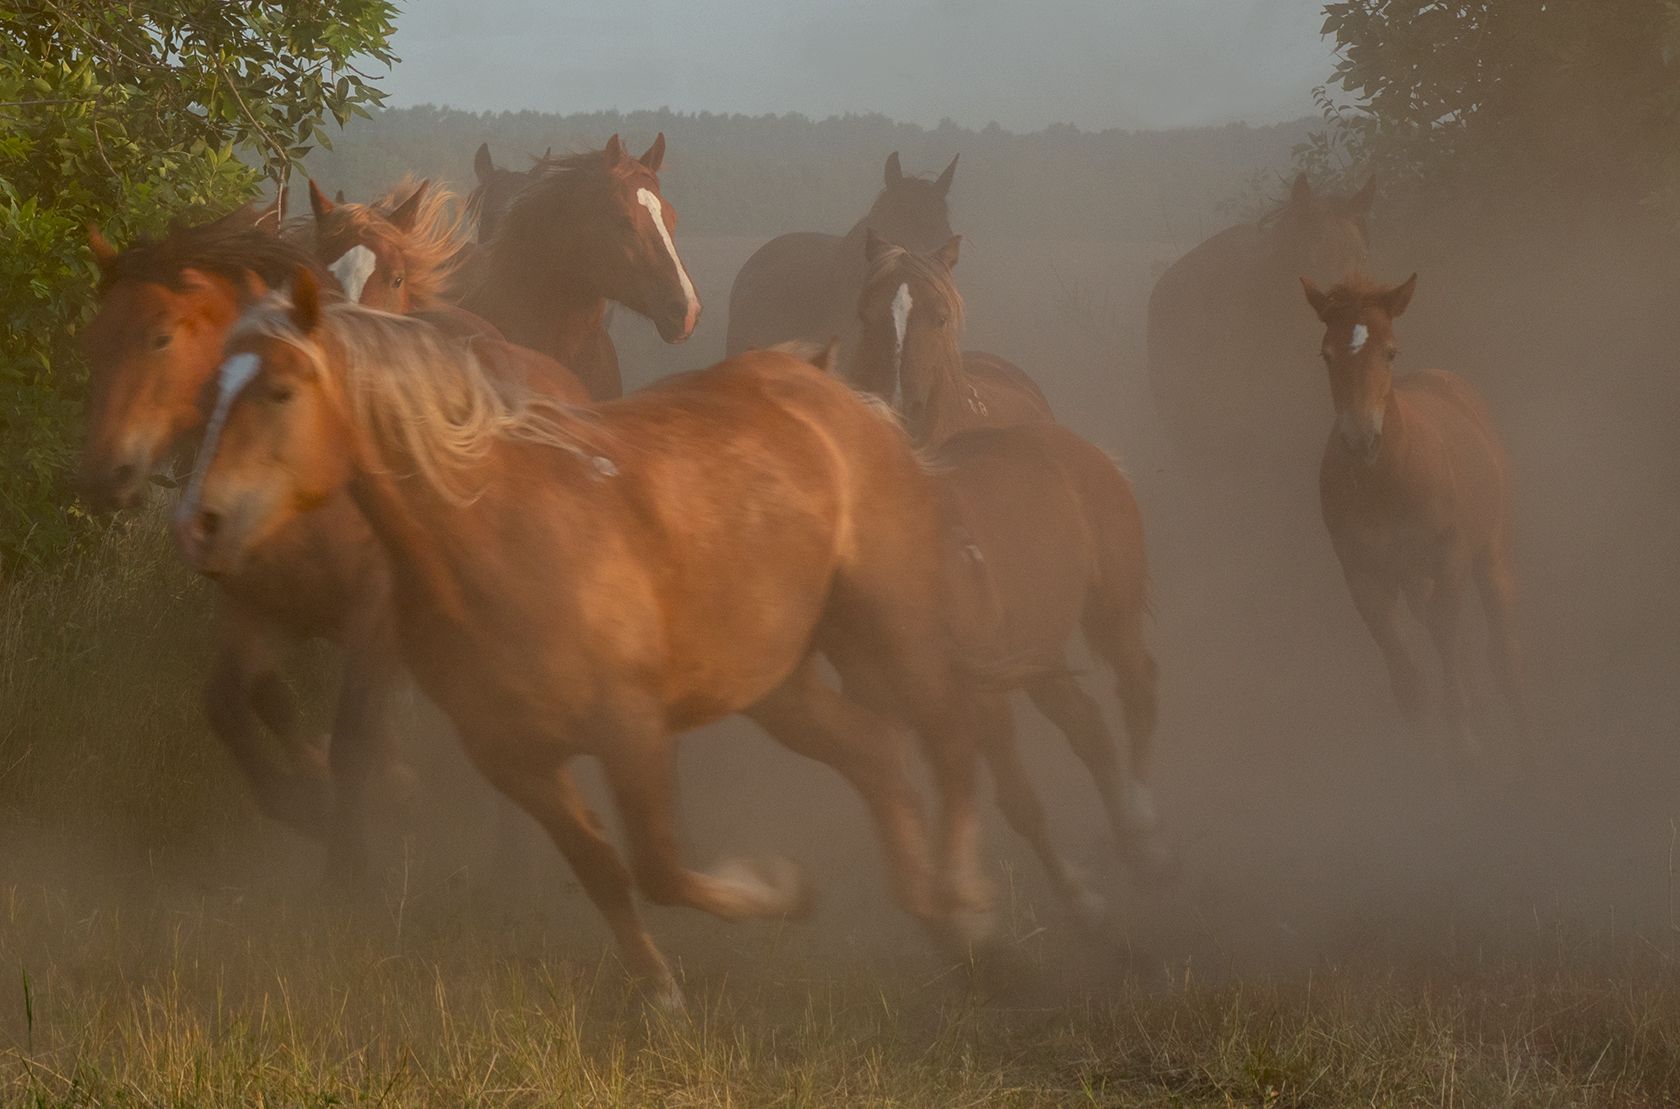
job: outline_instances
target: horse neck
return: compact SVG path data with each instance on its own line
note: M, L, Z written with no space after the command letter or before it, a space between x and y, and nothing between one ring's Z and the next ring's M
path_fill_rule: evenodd
M564 362L603 335L607 298L585 281L588 267L569 257L538 259L515 253L504 238L488 252L482 284L461 303L499 328L511 340L538 349Z
M960 344L954 337L948 347L925 369L930 378L915 430L918 441L930 444L937 443L972 424L971 411L968 404L970 384L964 368Z

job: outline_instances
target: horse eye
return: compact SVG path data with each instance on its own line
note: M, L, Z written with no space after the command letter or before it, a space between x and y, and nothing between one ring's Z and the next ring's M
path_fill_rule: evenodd
M275 383L268 391L268 399L274 404L284 404L290 402L295 396L295 389L289 383Z
M399 287L403 284L404 278L404 274L396 274L391 280L391 284L393 288Z
M168 332L164 332L153 336L150 344L152 349L156 350L160 350L168 346L172 340L172 333Z
M1386 352L1386 357L1389 362L1394 362L1399 354L1398 348L1389 348Z

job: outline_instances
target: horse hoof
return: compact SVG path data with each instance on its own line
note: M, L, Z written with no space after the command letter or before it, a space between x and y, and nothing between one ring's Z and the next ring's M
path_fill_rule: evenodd
M709 875L730 891L740 916L798 918L808 915L814 906L814 895L804 881L801 868L792 860L782 855L759 859L728 859L714 868Z
M666 1017L681 1017L687 1014L686 999L683 991L674 977L667 974L664 978L646 981L643 990L645 1002L652 1010Z
M1102 929L1108 919L1108 907L1106 899L1087 888L1082 887L1070 892L1068 899L1068 903L1077 924L1082 929L1091 932L1097 932Z

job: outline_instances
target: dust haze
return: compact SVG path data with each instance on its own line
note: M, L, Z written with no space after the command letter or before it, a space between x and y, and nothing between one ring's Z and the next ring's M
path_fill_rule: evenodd
M1427 975L1442 960L1542 952L1568 934L1665 936L1676 919L1673 860L1680 807L1680 512L1679 268L1669 246L1613 226L1557 235L1541 216L1526 242L1373 219L1373 276L1394 281L1419 272L1418 295L1400 322L1401 372L1438 366L1464 375L1487 397L1514 461L1521 606L1534 734L1519 739L1493 710L1478 609L1465 617L1472 701L1488 719L1485 757L1471 763L1398 720L1380 656L1354 611L1317 512L1318 437L1299 443L1298 467L1210 475L1165 436L1144 373L1144 309L1153 281L1199 234L1144 243L1016 238L965 218L964 185L986 168L966 161L953 189L952 226L966 238L957 280L967 300L967 346L1007 356L1036 377L1062 421L1122 459L1143 506L1153 584L1152 643L1162 670L1156 787L1164 832L1182 856L1176 883L1146 888L1128 876L1089 780L1059 734L1020 703L1021 741L1060 843L1109 901L1111 925L1094 936L1067 918L1024 844L988 809L986 844L1015 936L1037 961L1026 994L1052 997L1359 964ZM1030 127L1065 118L1092 129L1303 117L1325 68L1315 5L1273 3L1168 5L1070 5L1063 22L1029 20L1025 6L893 5L910 34L881 32L874 5L719 9L711 32L783 47L786 60L757 74L695 64L651 78L666 53L687 48L696 5L642 5L634 15L593 8L563 31L484 37L466 33L454 5L416 3L403 17L396 99L488 108L881 111L900 119ZM655 910L651 926L690 977L721 982L751 967L767 944L797 948L817 965L887 964L933 979L938 959L892 900L866 815L843 781L734 719L685 738L679 780L688 861L741 853L786 853L801 862L822 898L812 921L778 930ZM462 922L462 941L520 951L540 931L543 951L591 963L608 937L553 850L469 771L440 716L412 697L402 717L428 802L386 839L377 915ZM98 804L84 799L45 821L20 822L5 864L14 883L48 876L73 904L197 903L231 887L284 901L319 898L319 851L246 815L237 837L138 856L101 828ZM612 325L628 389L721 358L730 280L760 242L765 235L677 234L707 310L688 344L664 346L646 322L620 310ZM247 806L205 732L168 740L211 809ZM528 84L473 75L494 50L517 49ZM1259 25L1265 47L1235 71L1218 63ZM981 45L1015 44L1018 72L972 60ZM1119 29L1122 53L1084 56L1072 42ZM954 28L969 52L928 52L929 28ZM1118 734L1118 711L1103 671L1082 661ZM1438 699L1440 674L1419 628L1414 653ZM326 665L304 659L300 688L330 690ZM160 568L156 578L190 602L201 596L182 573ZM1297 372L1322 383L1310 327ZM198 675L184 671L161 697L189 697ZM1327 388L1318 393L1325 436L1333 418ZM512 0L504 14L479 25L516 26ZM933 172L960 148L910 168ZM1243 9L1210 29L1209 11ZM463 148L455 183L471 184ZM135 625L137 641L168 633Z

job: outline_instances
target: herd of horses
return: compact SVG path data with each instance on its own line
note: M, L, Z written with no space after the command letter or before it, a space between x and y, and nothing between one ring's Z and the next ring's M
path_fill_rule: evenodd
M970 948L992 935L994 891L984 872L977 794L984 769L1008 824L1031 844L1066 903L1089 918L1102 904L1058 850L1016 747L1008 696L1022 690L1087 766L1118 843L1142 876L1171 872L1149 789L1158 668L1147 644L1148 586L1143 524L1131 484L1109 455L1060 424L1030 374L995 354L966 350L949 209L956 159L935 179L906 174L893 154L877 201L846 235L799 232L770 241L743 266L730 296L726 360L624 395L606 312L621 304L679 343L695 330L702 303L676 243L676 208L660 190L664 135L638 157L621 143L508 171L479 148L471 198L408 179L371 204L332 200L311 182L308 215L249 208L118 250L91 228L101 302L83 337L92 372L82 484L97 506L133 506L160 472L191 466L173 518L181 553L219 586L218 645L206 692L208 719L267 815L326 843L330 868L352 881L367 868L371 802L417 788L391 725L393 695L408 677L445 712L475 767L547 831L608 923L630 968L663 1003L681 1003L677 982L641 920L634 894L732 919L797 915L810 901L798 868L781 857L729 861L703 872L682 863L675 804L674 738L728 714L746 714L785 747L831 766L858 792L876 828L897 899L940 943ZM1212 450L1251 447L1231 395L1304 352L1227 347L1255 314L1280 313L1297 276L1353 274L1324 292L1305 276L1337 413L1320 472L1324 516L1355 602L1381 648L1407 719L1423 718L1422 682L1396 631L1401 596L1427 624L1443 662L1445 719L1468 737L1455 630L1467 582L1480 587L1492 622L1496 674L1518 704L1508 463L1484 407L1464 380L1439 371L1393 380L1394 329L1416 282L1386 287L1361 278L1369 189L1350 199L1316 196L1303 180L1275 216L1211 240L1166 271L1149 306L1149 369L1166 420ZM280 666L290 644L311 637L338 643L344 672L326 746L302 729ZM1068 654L1079 639L1112 676L1130 743L1126 758ZM627 866L571 776L577 756L598 759L628 840ZM930 822L904 759L920 749L938 802Z

